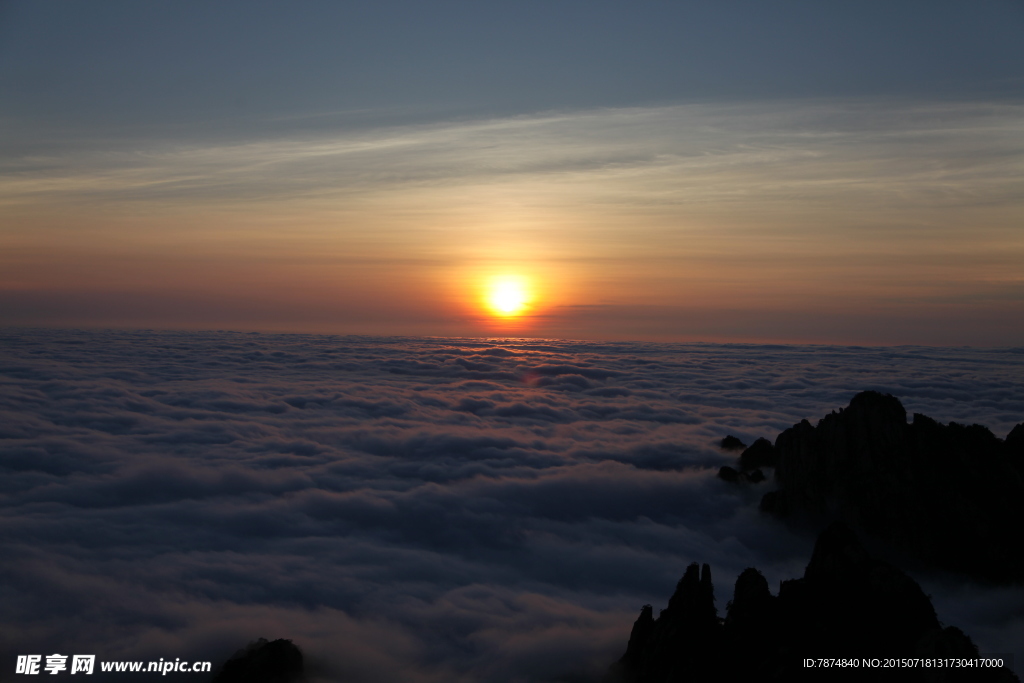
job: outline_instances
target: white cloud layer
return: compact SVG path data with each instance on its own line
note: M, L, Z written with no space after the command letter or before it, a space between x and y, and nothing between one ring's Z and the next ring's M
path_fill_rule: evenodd
M6 331L0 336L0 500L4 533L2 662L26 653L96 653L100 659L223 659L255 637L292 638L307 654L318 680L512 682L598 673L620 655L640 604L663 605L688 562L711 563L721 611L742 568L757 565L772 583L801 574L813 540L760 515L755 508L762 490L730 486L714 475L732 457L715 447L722 436L770 437L803 418L817 419L866 388L894 393L912 413L990 426L999 437L1024 418L1024 356L1021 349L880 348L703 344L673 345L509 340L370 338L222 333ZM923 577L943 619L974 635L983 652L1007 651L1024 640L1024 591L976 587L947 577Z

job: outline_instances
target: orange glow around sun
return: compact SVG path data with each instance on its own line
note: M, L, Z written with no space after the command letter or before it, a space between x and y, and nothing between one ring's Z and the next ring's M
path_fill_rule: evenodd
M529 311L534 297L528 280L522 276L504 275L492 278L486 285L483 298L483 302L487 310L494 316L504 319L514 319Z

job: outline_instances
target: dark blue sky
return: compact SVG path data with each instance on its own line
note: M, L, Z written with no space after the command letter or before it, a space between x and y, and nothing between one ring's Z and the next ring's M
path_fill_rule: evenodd
M22 131L41 128L58 135L131 133L141 126L162 137L268 125L289 129L318 125L323 117L343 117L352 124L388 117L404 121L468 116L528 113L545 110L772 98L835 97L1020 98L1024 81L1024 4L1018 1L776 2L396 2L130 2L5 2L0 13L0 102L5 120Z

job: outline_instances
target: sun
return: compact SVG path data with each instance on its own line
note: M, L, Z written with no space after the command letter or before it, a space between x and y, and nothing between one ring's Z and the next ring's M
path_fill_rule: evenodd
M493 315L503 318L513 318L524 314L529 308L533 297L527 280L519 276L500 276L492 279L486 289L484 300L486 307Z

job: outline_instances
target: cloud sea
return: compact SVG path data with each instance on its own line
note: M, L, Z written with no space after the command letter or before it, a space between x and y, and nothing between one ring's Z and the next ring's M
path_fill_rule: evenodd
M757 512L763 487L730 486L717 478L717 469L736 458L716 446L724 435L771 438L805 417L813 422L867 388L895 394L911 413L988 426L1000 438L1024 418L1024 349L576 342L532 339L383 338L219 332L8 330L0 332L0 502L3 530L1 643L5 668L20 653L95 653L99 659L211 659L216 664L256 637L293 639L304 651L314 680L495 683L512 681L587 680L620 656L641 604L663 605L689 562L710 562L721 614L738 573L750 565L763 570L771 586L802 573L814 538ZM912 572L935 601L940 620L963 628L985 652L1013 652L1024 639L1024 589L982 587L953 577Z

